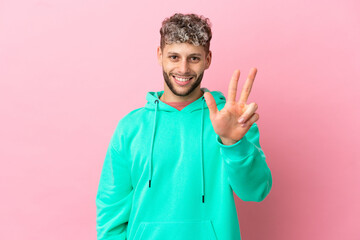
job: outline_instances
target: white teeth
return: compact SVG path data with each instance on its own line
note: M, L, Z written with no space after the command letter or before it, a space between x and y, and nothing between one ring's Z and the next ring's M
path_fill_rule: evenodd
M174 76L176 80L183 82L189 81L191 78L192 77L188 78L182 78Z

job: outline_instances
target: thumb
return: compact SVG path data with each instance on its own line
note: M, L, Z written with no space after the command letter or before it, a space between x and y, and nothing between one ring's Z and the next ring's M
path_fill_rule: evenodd
M210 118L214 118L218 112L217 106L214 98L210 92L205 92L204 95L205 100L208 107L209 108Z

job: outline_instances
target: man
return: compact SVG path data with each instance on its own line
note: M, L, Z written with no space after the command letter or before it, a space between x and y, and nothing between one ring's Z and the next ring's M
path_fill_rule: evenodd
M259 131L255 122L259 119L256 103L246 104L256 73L256 68L251 70L238 101L236 95L240 72L236 69L230 81L227 102L221 92L209 90L200 86L205 70L209 68L212 56L209 46L212 35L208 19L192 14L176 14L164 20L160 30L161 36L161 43L157 50L158 60L163 69L164 91L147 93L145 107L134 110L121 119L111 139L105 158L96 199L97 209L97 225L98 239L153 239L157 240L170 239L217 239L232 240L241 239L233 192L244 201L262 201L268 194L272 186L272 177L259 142Z

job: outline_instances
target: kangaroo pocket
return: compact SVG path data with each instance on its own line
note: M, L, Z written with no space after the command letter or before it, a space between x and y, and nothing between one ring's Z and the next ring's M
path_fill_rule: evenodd
M135 232L134 240L146 240L150 239L161 240L182 240L186 239L207 240L217 240L211 220L204 220L202 221L187 221L165 222L141 222L137 229L136 234Z

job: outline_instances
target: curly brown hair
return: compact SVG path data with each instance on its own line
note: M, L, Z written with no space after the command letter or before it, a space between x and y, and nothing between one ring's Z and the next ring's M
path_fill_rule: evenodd
M212 37L211 24L209 19L195 14L185 14L177 13L170 17L171 18L167 18L162 22L162 26L160 29L160 36L161 34L160 45L162 50L166 44L179 43L189 43L197 46L201 45L205 48L205 52L208 53L210 46L210 41Z

